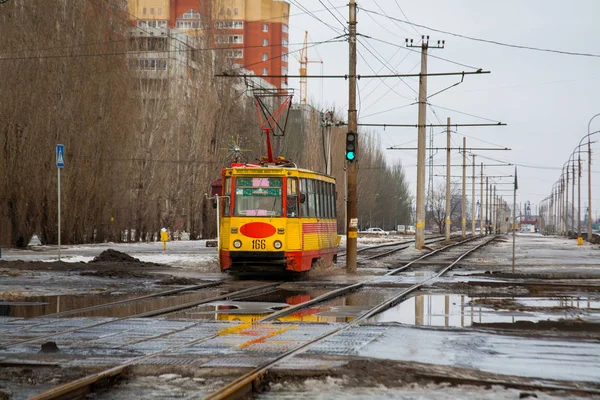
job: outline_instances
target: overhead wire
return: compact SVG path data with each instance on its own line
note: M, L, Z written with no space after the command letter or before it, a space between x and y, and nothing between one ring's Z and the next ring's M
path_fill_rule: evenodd
M437 105L432 103L428 103L430 107L433 107L458 113L464 115L469 116L483 120L484 120L496 123L500 122L500 121L487 118L468 113L464 112L454 109Z
M472 69L477 70L481 69L482 68L472 66L458 62L438 56L432 54L428 54L428 58L429 57L445 61L453 64ZM406 48L407 50L411 52L420 53L420 51L400 45L399 44L371 37L365 36L366 38L386 44L390 45L390 46Z
M412 24L398 2L398 0L394 0L398 8L399 9L406 20L406 21L410 23L410 25L415 31L418 34L416 35L421 35L421 34L416 28L414 24ZM397 22L395 20L394 22L399 26ZM383 10L382 11L383 13Z
M334 13L324 4L322 0L319 0L319 1L323 7L327 8L327 10L342 27L343 31L347 30L346 29L346 25L340 21ZM330 5L332 5L331 2L328 1Z
M362 8L362 10L368 13L372 13L383 17L403 23L429 30L435 32L442 33L453 36L469 40L485 43L497 45L505 47L515 48L534 51L554 53L566 55L591 57L600 58L600 54L566 51L554 49L529 46L507 43L494 40L484 39L461 34L434 28L425 25L403 20L375 11Z

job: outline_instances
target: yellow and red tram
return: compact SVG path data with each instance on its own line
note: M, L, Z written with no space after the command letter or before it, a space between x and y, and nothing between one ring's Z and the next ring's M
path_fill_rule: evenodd
M318 260L328 266L336 261L338 242L336 216L336 192L335 179L330 176L298 168L293 164L280 164L275 163L258 165L244 164L232 164L231 168L224 168L222 176L222 193L220 217L219 257L221 270L235 272L262 271L288 271L301 272L308 271Z

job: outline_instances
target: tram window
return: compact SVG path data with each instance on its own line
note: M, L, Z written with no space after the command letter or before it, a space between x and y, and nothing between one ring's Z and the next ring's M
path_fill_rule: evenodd
M321 208L319 196L318 181L317 181L313 179L312 181L313 189L313 195L314 201L315 207L314 205L315 213L315 217L318 218L320 217L320 206Z
M299 200L298 191L298 182L297 178L287 178L287 190L286 194L287 198L286 197L287 205L287 214L286 214L288 218L299 218L299 209L298 204Z
M317 209L316 208L316 203L314 186L314 182L311 178L307 180L308 186L308 210L309 214L308 214L310 218L316 218L317 214L316 213Z
M315 192L317 200L317 217L319 218L323 218L323 212L324 208L322 192L322 182L320 181L315 181Z
M327 218L327 208L326 187L326 183L322 181L319 181L319 193L321 201L321 218Z
M261 177L237 177L234 200L234 212L236 216L273 217L279 217L283 215L282 210L282 178L278 177L267 178Z
M333 185L333 213L334 211L333 217L336 218L337 218L337 196L336 187L337 186Z
M223 211L223 215L227 217L230 216L230 212L231 190L231 177L227 177L225 178L224 189L224 197L222 205Z
M301 184L300 190L301 192L301 196L303 195L304 196L304 200L301 204L301 217L306 219L309 215L308 210L308 197L307 184L307 180L303 177L300 182Z
M332 202L331 189L331 185L330 183L326 183L326 187L327 205L327 218L331 219L333 217L332 208Z

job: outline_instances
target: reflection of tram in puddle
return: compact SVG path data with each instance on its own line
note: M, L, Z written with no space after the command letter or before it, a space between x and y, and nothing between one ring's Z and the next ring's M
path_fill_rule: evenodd
M285 298L285 303L251 302L235 302L237 301L214 303L214 315L216 320L223 321L237 321L247 323L253 323L275 312L290 306L303 303L311 299L311 295L300 295ZM302 310L296 313L278 318L279 322L297 322L316 323L347 322L352 321L355 317L355 311L354 307L348 307L344 304L345 300L342 298Z

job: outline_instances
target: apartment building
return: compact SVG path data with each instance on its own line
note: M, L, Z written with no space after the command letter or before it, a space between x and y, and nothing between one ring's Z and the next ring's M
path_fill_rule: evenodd
M279 0L129 0L127 4L128 10L138 28L145 33L151 32L149 36L159 38L169 36L172 30L191 36L209 36L216 54L220 55L229 59L258 76L275 75L288 75L288 50L289 38L288 29L290 5L287 1ZM277 88L284 88L288 85L285 79L265 77L264 80Z

